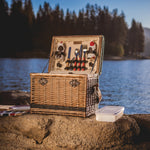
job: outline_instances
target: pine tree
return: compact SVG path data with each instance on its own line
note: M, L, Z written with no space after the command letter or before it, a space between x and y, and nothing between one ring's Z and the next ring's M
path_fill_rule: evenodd
M60 11L60 22L59 20L60 24L59 22L60 33L58 34L63 35L65 34L64 28L65 29L64 15L64 12L62 8Z
M90 27L89 31L90 29L90 34L96 34L95 30L96 32L96 15L95 17L96 13L95 15L95 10L93 5L91 5L90 10L90 22L89 27L90 25L89 29Z
M89 35L90 33L90 6L89 2L86 6L86 8L84 16L84 20L85 30L85 34Z
M32 4L31 0L25 0L24 13L27 18L28 25L31 27L33 23L35 17L34 16Z
M52 24L53 34L56 35L60 35L60 31L61 32L59 27L60 23L60 9L59 5L56 5L55 9L52 11L52 16L53 20Z
M76 34L77 34L81 35L85 33L84 22L84 10L82 9L83 10L79 10L79 12L76 25L77 29L76 30Z
M37 13L37 17L36 21L34 25L34 31L33 29L34 37L33 36L34 47L35 49L39 49L39 51L44 51L48 54L49 53L50 45L50 44L54 30L53 31L54 26L54 24L53 26L54 21L52 12L53 13L51 8L49 4L50 3L44 2L44 4L43 9L41 5L40 4L39 9Z
M4 0L0 0L0 42L1 40L0 49L3 51L0 56L4 55L2 56L6 56L8 52L7 50L9 49L9 44L8 44L10 39L8 39L9 35L9 23L8 8L8 3Z
M49 4L50 3L44 2L43 12L42 16L43 14L43 17L47 17L51 15L51 12L52 10Z
M69 11L69 10L68 8L66 13L65 20L65 35L67 35L71 34L71 15Z
M140 53L144 52L144 31L141 23L139 24L138 37L138 51L137 49L138 53Z
M41 5L40 4L39 9L37 13L37 18L36 19L38 23L40 20L43 16L43 10Z
M136 21L133 19L132 21L132 25L130 29L129 30L129 48L130 52L132 55L136 55L138 47L138 43L137 45L138 39L138 29Z
M26 44L26 28L27 24L25 23L26 21L26 19L23 8L22 0L13 0L11 5L10 18L11 19L10 22L11 26L10 27L11 32L10 34L11 42L10 40L11 44L11 49L15 49L14 50L13 54L17 57L19 51L20 52L25 51L27 47L26 46L27 42Z
M110 45L110 53L113 55L117 55L122 56L124 53L124 46L126 41L127 31L127 26L124 20L124 14L122 11L121 15L117 16L117 10L114 10L113 12L113 16L111 30L111 34L113 35L108 35L111 37L110 42L111 42ZM120 46L120 51L119 49Z
M129 28L127 31L127 35L125 40L124 49L124 54L125 56L129 56L130 55L129 44Z
M127 37L125 47L127 56L129 54L135 56L141 55L139 54L144 51L144 31L141 23L137 23L133 18L132 23L132 25L130 29L128 31L128 35Z
M99 8L98 11L98 15L97 20L98 26L97 30L98 34L100 34L104 35L105 39L105 54L108 55L110 54L110 40L113 35L112 36L111 25L111 15L109 13L108 8L104 7L104 10L103 10Z
M77 17L75 11L73 11L73 13L71 15L71 21L70 26L71 30L70 34L76 34L76 27Z
M25 0L24 11L25 19L26 17L26 23L25 21L26 26L24 27L24 31L26 31L25 34L25 39L26 43L24 47L25 47L27 51L28 51L32 50L33 46L32 40L33 36L32 27L33 29L33 24L35 19L32 6L31 0Z

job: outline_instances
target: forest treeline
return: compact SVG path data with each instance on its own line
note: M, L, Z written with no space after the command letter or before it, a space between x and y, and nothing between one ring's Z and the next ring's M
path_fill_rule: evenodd
M28 54L33 53L38 57L42 57L43 52L47 57L50 51L51 40L53 35L104 35L105 39L105 55L121 56L125 55L129 55L134 56L139 54L144 51L144 31L141 23L136 22L133 18L130 29L125 20L125 13L118 14L117 9L114 9L111 13L107 7L100 8L100 6L87 4L83 9L79 10L78 14L74 11L67 10L65 14L58 4L53 10L49 3L45 2L41 5L39 7L37 14L34 14L31 0L13 0L9 9L7 0L0 0L0 43L1 57L16 57L21 56L18 54ZM39 56L36 55L39 53Z

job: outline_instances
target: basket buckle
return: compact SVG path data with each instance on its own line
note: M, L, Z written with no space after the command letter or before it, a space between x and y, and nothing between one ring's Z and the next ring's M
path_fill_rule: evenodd
M68 83L73 87L76 87L81 83L75 79L76 80L72 80Z
M47 84L48 82L49 81L45 78L40 78L39 81L39 83L43 86Z

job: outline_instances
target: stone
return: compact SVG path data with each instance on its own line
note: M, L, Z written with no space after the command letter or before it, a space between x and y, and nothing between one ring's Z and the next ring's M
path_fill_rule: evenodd
M14 117L0 117L0 130L1 138L3 142L2 144L0 141L0 148L3 148L3 143L5 143L10 143L11 147L14 147L11 142L12 141L19 144L15 145L15 147L19 148L21 144L24 148L32 148L34 147L38 149L44 147L44 149L110 149L114 147L118 147L124 145L129 145L134 144L134 140L140 133L140 129L135 119L126 115L125 115L120 119L113 123L100 122L96 121L95 115L88 118L84 118L64 116L47 115L33 114L26 114L26 115ZM28 139L28 143L27 146L24 145L24 139ZM2 137L6 137L3 140ZM11 141L10 140L11 136Z
M30 94L29 92L25 92L21 91L17 90L19 91L0 91L0 105L29 105L30 101Z

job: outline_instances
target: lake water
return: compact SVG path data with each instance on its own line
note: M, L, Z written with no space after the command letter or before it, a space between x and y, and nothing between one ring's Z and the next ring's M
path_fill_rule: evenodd
M103 67L102 74L99 79L100 88L103 96L100 106L111 105L116 105L125 106L125 114L144 113L150 113L150 60L126 60L124 61L103 61ZM9 59L3 58L5 59L0 59L0 91L15 90L30 91L30 72L41 72L47 63L48 59Z

